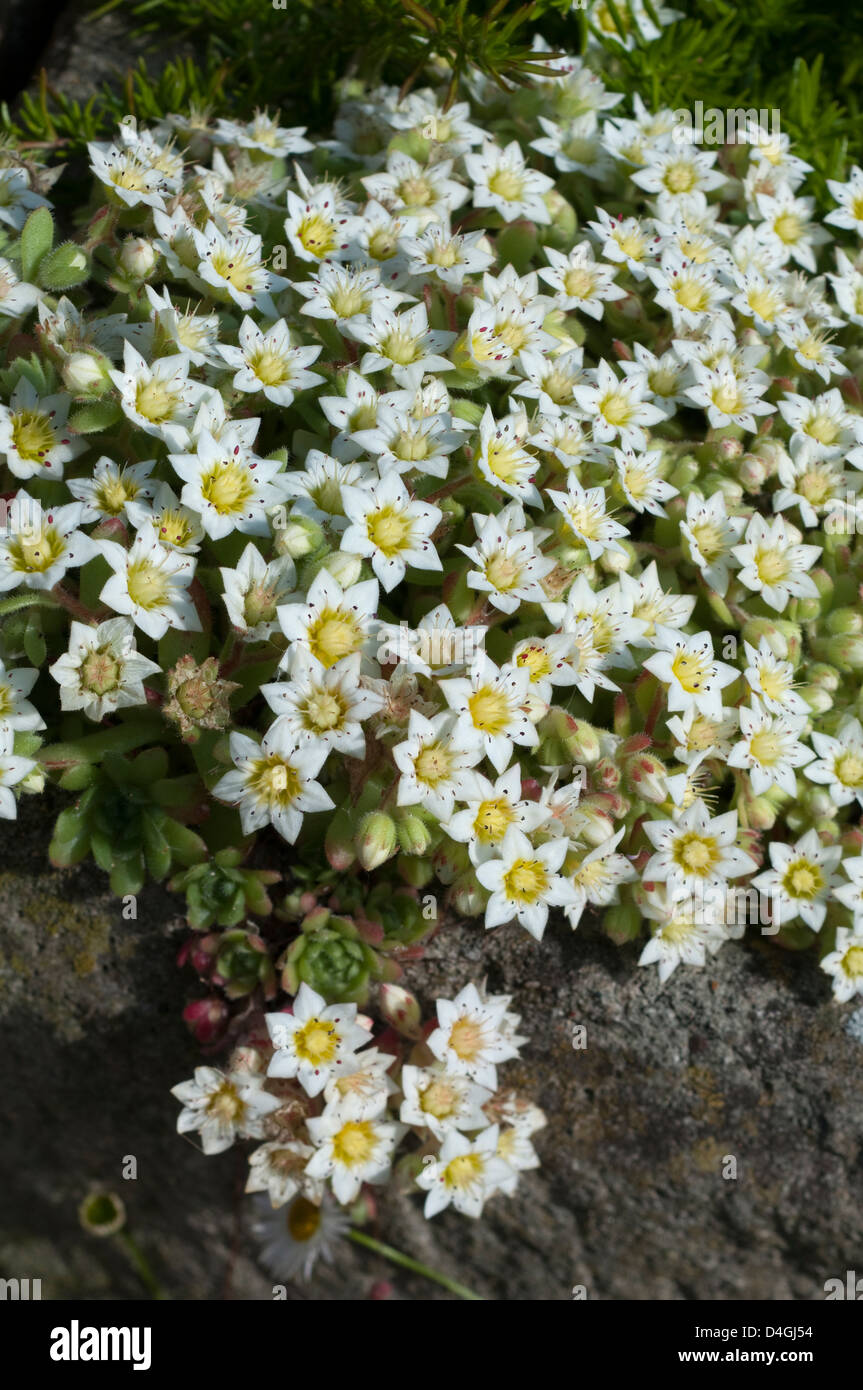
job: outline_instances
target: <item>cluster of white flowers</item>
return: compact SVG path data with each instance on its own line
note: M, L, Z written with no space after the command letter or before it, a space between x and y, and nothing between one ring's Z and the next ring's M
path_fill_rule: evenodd
M449 108L435 90L347 89L331 140L314 140L263 112L247 123L177 115L146 131L127 120L112 143L90 147L97 197L92 286L57 297L23 278L21 257L0 260L0 307L10 342L32 316L38 352L9 357L0 406L0 452L9 485L0 543L0 615L48 610L49 680L31 665L0 666L0 816L15 815L15 788L37 789L39 764L17 751L45 726L52 692L65 720L122 722L162 707L181 650L218 660L222 690L205 709L212 671L164 737L221 808L237 808L236 840L271 826L307 865L325 835L329 867L420 888L442 882L452 915L482 917L490 930L515 921L540 940L553 907L576 929L586 908L601 909L611 938L631 942L650 927L640 964L700 966L743 928L728 902L742 889L770 901L769 924L795 946L818 941L839 1001L863 993L863 697L863 548L863 171L828 186L837 207L822 222L803 188L809 169L783 137L756 128L720 153L637 99L629 116L601 76L598 58L546 58L544 77L507 96L478 74ZM268 1139L253 1156L250 1189L319 1202L326 1182L341 1204L387 1173L404 1125L422 1134L429 1160L417 1177L430 1216L450 1202L471 1215L533 1162L534 1107L499 1101L495 1067L518 1049L507 1001L469 989L437 1006L439 1026L394 1083L353 1004L331 1004L303 985L292 1012L267 1015L273 1051L267 1068L204 1069L176 1092L209 1153L240 1135ZM3 220L18 231L45 205L32 165L4 183ZM324 1101L297 1139L274 1139L285 1106L276 1081ZM628 11L642 38L656 36L654 21L635 4ZM616 20L595 3L590 18L615 37ZM3 630L6 665L26 651ZM191 753L183 740L195 724L209 732ZM57 648L58 616L68 621L68 651Z
M427 1192L424 1209L427 1218L451 1205L465 1215L479 1218L486 1200L496 1193L514 1194L521 1171L539 1166L530 1136L546 1123L543 1112L514 1092L498 1088L497 1066L519 1055L518 1016L509 1011L510 995L492 995L470 983L453 999L436 1001L437 1025L398 1068L395 1054L371 1046L371 1020L357 1015L356 1004L329 1004L304 982L289 1011L267 1014L269 1042L241 1048L228 1072L199 1066L193 1079L172 1088L183 1107L177 1122L179 1133L198 1132L205 1154L223 1153L238 1138L266 1139L251 1155L247 1192L266 1192L274 1209L298 1197L320 1207L327 1187L341 1206L353 1204L365 1183L379 1185L388 1181L396 1148L410 1134L420 1141L414 1155L418 1186Z

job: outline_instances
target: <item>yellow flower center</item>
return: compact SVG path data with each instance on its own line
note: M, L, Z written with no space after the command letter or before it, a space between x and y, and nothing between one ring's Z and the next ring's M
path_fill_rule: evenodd
M428 456L429 450L428 436L422 433L409 433L403 431L393 445L393 452L399 459L415 462L423 460Z
M412 528L410 518L392 506L384 506L378 512L370 514L367 520L367 528L369 539L387 558L396 555L410 544Z
M127 583L128 593L134 604L146 610L151 610L159 607L169 598L171 589L170 578L161 567L145 557L134 562L128 567Z
M409 177L402 181L398 188L399 197L408 208L426 206L434 200L434 189L428 181L420 177Z
M486 452L486 461L489 471L503 482L511 484L517 481L519 472L524 463L524 456L519 448L503 439L493 439L489 442Z
M450 268L459 263L458 245L454 242L450 241L445 243L435 243L428 255L429 263L445 268Z
M421 1110L437 1119L444 1119L452 1115L458 1104L458 1094L450 1083L440 1080L434 1080L423 1090L419 1098Z
M623 426L628 422L632 414L632 407L628 395L622 391L611 391L599 403L599 410L609 424L615 427Z
M596 280L595 273L582 267L575 267L568 270L564 278L564 287L568 296L575 298L586 298L590 296L595 288Z
M251 289L252 276L259 268L258 264L244 251L236 247L216 251L211 258L211 265L218 276L239 291L247 291Z
M379 261L391 259L398 250L398 243L401 224L379 226L372 231L369 237L368 247L369 255L374 259Z
M589 863L581 865L573 875L574 882L588 893L602 887L608 875L608 868L600 858Z
M314 1065L329 1063L335 1057L341 1037L332 1022L316 1018L309 1019L294 1035L294 1048L297 1057Z
M783 886L792 898L811 900L815 898L825 885L824 877L819 866L811 861L801 859L791 863L786 870L783 880Z
M828 341L814 334L810 334L796 345L795 351L809 361L820 362L825 356Z
M697 930L694 920L689 917L678 915L663 926L659 934L662 939L675 946L683 945Z
M624 232L614 232L613 237L623 254L628 258L637 262L643 258L646 244L642 235L634 230L628 230Z
M501 797L483 802L478 808L473 827L478 841L483 844L490 844L500 842L515 818L515 814L509 801Z
M291 373L289 366L283 357L269 349L263 348L253 355L250 362L251 367L258 379L266 386L276 386L284 383L290 379Z
M362 631L354 615L350 611L329 609L323 610L312 623L308 632L309 645L313 655L327 668L342 658L359 650L363 643Z
M696 694L705 688L710 678L713 664L709 657L701 653L682 650L675 657L671 668L673 674L684 691L689 694Z
M153 524L160 542L167 546L173 547L184 548L190 544L193 539L194 531L188 515L176 509L165 509L158 516L154 517Z
M13 416L11 429L14 447L21 458L31 462L42 462L46 455L50 453L56 441L56 436L48 415L42 412L33 410L24 410Z
M709 308L710 299L707 287L693 278L685 278L680 280L675 289L675 297L680 306L693 312L704 312Z
M433 788L448 779L451 774L452 763L449 751L445 746L439 743L433 743L423 748L415 761L415 774L418 780Z
M754 315L766 322L771 321L780 303L779 296L771 288L764 286L755 286L750 288L747 294L747 302Z
M286 1218L287 1229L292 1239L298 1243L304 1243L312 1239L320 1228L321 1216L320 1208L316 1206L305 1197L297 1196L289 1207Z
M254 491L248 469L232 461L216 463L201 479L201 493L204 500L210 503L221 516L240 514Z
M692 526L691 530L697 546L704 560L708 563L714 560L722 553L724 547L722 529L713 522L704 522Z
M337 288L330 296L330 304L337 317L346 319L365 312L370 308L370 300L368 296L361 288L351 285Z
M482 1176L483 1164L481 1156L477 1154L465 1154L452 1159L446 1166L443 1173L445 1185L451 1189L463 1190L468 1188Z
M839 427L834 419L828 414L821 412L816 412L808 421L805 427L807 433L818 442L828 446L834 444L839 434Z
M524 324L510 318L506 318L496 325L496 333L499 339L514 351L518 351L524 346L527 339L527 330Z
M772 585L780 581L788 574L788 563L786 557L777 550L767 550L758 550L755 559L755 567L758 575L763 584Z
M342 722L345 712L343 702L336 693L329 691L317 691L309 699L306 706L306 723L309 728L316 731L322 731L338 727Z
M755 733L750 740L750 750L753 757L756 761L764 766L772 766L781 758L783 750L783 741L780 736L768 730Z
M90 652L82 662L80 674L81 685L85 689L101 696L117 688L120 682L120 666L109 647L101 647Z
M373 1157L377 1144L374 1128L369 1121L348 1121L333 1138L332 1143L333 1158L345 1167L363 1166Z
M759 675L761 689L768 699L781 700L786 694L790 685L788 677L780 671L762 668Z
M509 723L511 715L509 702L504 693L490 687L485 687L472 694L468 701L468 706L474 726L483 732L494 735L502 733Z
M548 871L540 860L517 859L503 877L503 886L507 897L512 901L528 904L536 902L549 887Z
M713 837L703 836L696 832L689 832L678 837L673 848L673 858L677 864L688 872L703 875L708 874L719 859L718 845Z
M147 189L146 173L143 167L129 161L121 167L111 169L108 176L111 183L128 191L143 192Z
M218 1119L236 1123L241 1117L245 1109L245 1106L232 1083L225 1082L213 1095L209 1100L207 1106L207 1113Z
M668 166L663 180L668 191L673 194L677 194L690 192L696 184L697 176L694 168L689 162L681 161Z
M505 167L501 167L492 174L488 181L489 191L507 201L516 201L521 197L524 185L523 176L515 170Z
M535 682L549 675L551 670L551 661L547 649L539 645L525 647L516 657L516 666L528 669L531 681Z
M96 499L99 509L110 515L117 515L121 512L127 501L134 499L140 490L138 484L132 479L126 479L122 477L113 478L109 476L96 488Z
M461 1017L451 1028L449 1038L449 1046L462 1061L468 1062L472 1061L481 1053L483 1046L483 1031L481 1023L469 1017Z
M389 333L382 343L382 354L398 365L408 365L415 361L419 353L419 346L415 338L398 330Z
M860 753L852 751L841 755L835 761L835 771L838 778L843 785L856 788L863 785L863 757Z
M801 220L794 212L786 212L779 215L774 222L773 229L778 238L786 245L795 243L801 236L803 230Z
M744 403L736 383L732 381L723 383L712 391L712 400L717 409L723 413L730 415L735 414L743 407Z
M852 979L858 979L863 977L863 947L859 946L853 946L846 951L842 961L842 967L845 974Z
M319 213L311 213L302 220L297 230L297 237L306 251L317 258L321 258L333 249L336 243L336 227L332 220Z
M259 801L284 808L290 806L300 794L301 788L300 778L295 768L278 755L272 754L254 761L249 775L248 784L249 789Z
M172 387L162 379L154 376L150 380L139 382L136 388L135 405L138 414L152 423L158 424L172 417L176 410L180 399L180 391Z
M9 550L15 569L19 571L40 573L49 569L66 551L66 542L53 526L44 526L36 533L29 529L15 537L10 543Z

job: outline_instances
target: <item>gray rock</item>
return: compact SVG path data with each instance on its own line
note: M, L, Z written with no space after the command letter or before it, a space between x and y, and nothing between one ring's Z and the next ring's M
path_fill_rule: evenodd
M863 1241L863 1102L858 1082L862 1045L814 962L766 943L729 944L703 972L680 970L661 988L653 971L636 969L637 947L617 950L587 922L576 932L553 924L540 945L515 926L488 933L472 924L441 931L408 978L425 1005L487 975L490 988L510 992L532 1041L501 1076L546 1109L549 1125L535 1137L544 1167L524 1177L517 1198L495 1197L478 1223L448 1212L426 1223L417 1196L382 1196L376 1235L470 1286L487 1299L568 1300L580 1284L590 1299L818 1299L826 1279L859 1266ZM41 803L27 798L0 848L0 1038L7 1080L0 1195L0 1275L43 1278L43 1297L136 1298L147 1296L123 1245L83 1233L76 1208L92 1183L106 1184L124 1197L133 1236L170 1298L271 1299L273 1280L256 1265L241 1149L208 1159L175 1132L177 1106L168 1088L190 1074L199 1056L179 1017L192 981L174 963L183 928L172 896L154 886L139 899L137 921L125 921L100 872L87 866L57 874L46 866L49 820ZM340 1247L337 1262L289 1289L289 1299L362 1299L384 1278L402 1299L448 1298L447 1292L351 1245ZM137 1158L137 1179L124 1182L121 1170L127 1155ZM573 1048L574 1025L586 1027L586 1048Z

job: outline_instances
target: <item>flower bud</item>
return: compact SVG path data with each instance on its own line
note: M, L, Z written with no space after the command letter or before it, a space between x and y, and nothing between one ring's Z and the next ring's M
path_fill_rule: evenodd
M230 1014L229 1007L223 998L216 995L189 1003L183 1011L183 1019L198 1043L204 1045L217 1043L224 1033Z
M498 235L496 245L500 265L511 263L519 274L523 275L527 270L538 249L537 226L527 219L519 219L505 226Z
M852 634L831 637L826 644L826 656L828 661L844 674L857 674L863 671L863 635L852 632Z
M356 857L353 841L353 823L347 810L343 806L335 811L330 821L326 832L324 846L328 862L333 869L344 873L354 862Z
M433 857L434 870L442 883L446 885L452 884L459 875L470 868L470 859L466 846L446 838L436 851Z
M803 789L800 799L814 818L831 817L835 808L831 792L828 788L808 783Z
M43 767L37 763L36 767L26 774L24 778L18 783L18 790L25 794L41 794L44 790L46 779L45 771Z
M385 812L377 811L367 813L360 823L355 843L358 858L363 868L367 871L375 869L392 857L397 851L398 846L395 820Z
M637 939L642 929L643 915L636 903L622 902L608 907L603 917L603 932L618 946Z
M582 800L574 813L569 819L566 828L571 837L586 842L591 848L595 848L607 842L615 834L614 823L610 815L602 806L597 798L587 797Z
M818 714L825 713L833 707L833 701L830 691L825 687L814 684L805 684L798 687L798 692L806 702L813 713Z
M396 867L400 878L409 886L415 889L421 889L428 885L435 877L435 869L431 860L426 857L411 855L398 858Z
M539 728L541 734L561 743L567 754L567 761L574 764L594 764L600 756L600 740L596 729L585 721L577 718L560 707L553 706Z
M479 883L474 872L472 870L459 877L453 885L450 892L450 900L453 907L460 916L473 917L480 915L485 911L488 896Z
M119 258L122 267L133 279L144 280L151 274L156 264L158 253L153 243L143 236L128 237L123 241Z
M384 1019L404 1037L416 1040L421 1036L421 1009L416 997L408 990L396 984L384 983L379 986L378 996L380 1009Z
M91 350L72 353L64 361L61 373L64 386L74 396L101 397L113 384L108 373L111 365L108 359L98 352Z
M320 567L325 568L332 577L344 588L349 588L360 580L362 567L362 558L349 552L343 551L336 551L325 557Z
M396 828L399 846L404 853L410 855L425 855L431 847L433 840L433 836L429 827L423 819L411 809L406 812L398 813L396 820Z
M778 439L766 436L756 441L752 447L751 455L760 459L766 468L766 479L775 475L781 463L788 461L789 455L785 444Z
M668 790L666 785L667 771L661 761L651 753L641 753L628 758L624 764L624 772L628 789L636 796L651 803L659 804L668 798Z
M578 225L577 215L573 206L555 189L551 189L544 196L544 201L551 217L551 222L543 227L541 231L542 243L565 252L571 248Z
M324 532L318 521L298 514L290 517L285 525L275 529L275 547L278 554L296 560L304 558L320 549L324 542Z
M615 790L619 785L621 780L621 771L611 758L604 757L597 762L592 770L591 781L596 788L605 791Z
M614 575L622 573L629 573L636 564L637 556L634 546L626 540L619 542L620 548L616 550L607 550L600 557L598 562L601 569L606 573Z
M860 634L863 630L863 613L853 608L845 607L835 609L826 616L825 625L828 631L832 634L842 635L849 634Z
M466 397L457 397L452 401L451 408L452 415L459 419L463 420L474 427L478 427L484 413L484 408L481 404Z
M699 477L700 467L697 460L692 455L685 455L677 463L669 478L669 482L679 490L680 490L693 482Z
M766 461L753 454L746 454L739 462L736 469L736 476L746 493L757 494L762 490L769 476L769 469Z
M804 673L810 683L828 691L832 693L838 689L841 683L841 677L834 667L822 662L812 662L807 664Z
M757 649L761 638L766 638L770 650L777 659L791 661L796 668L800 660L802 649L802 633L798 624L782 619L752 618L745 623L742 629L743 639Z

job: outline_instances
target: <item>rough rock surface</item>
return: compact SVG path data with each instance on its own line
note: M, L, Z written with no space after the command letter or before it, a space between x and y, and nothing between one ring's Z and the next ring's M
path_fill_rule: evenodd
M616 950L590 927L552 926L540 946L514 926L488 934L472 925L441 932L410 976L425 1003L487 973L490 987L513 993L532 1041L506 1078L545 1107L550 1125L537 1137L543 1169L525 1177L517 1199L495 1198L478 1224L448 1212L425 1224L417 1197L388 1198L380 1205L379 1237L468 1284L487 1299L571 1299L574 1285L599 1299L816 1299L827 1279L859 1266L863 1244L863 1095L860 1084L863 1011L835 1008L816 964L763 944L726 946L707 971L679 971L660 989L654 971L636 969L637 949ZM41 804L28 798L0 844L0 1039L7 1083L0 1194L0 1275L43 1278L43 1297L140 1298L145 1292L122 1246L84 1234L76 1207L92 1183L107 1183L127 1202L130 1229L169 1297L193 1299L272 1297L272 1280L256 1266L247 1199L238 1196L246 1168L238 1149L210 1159L174 1133L177 1108L168 1088L190 1074L198 1055L179 1018L189 980L173 963L183 929L171 895L154 887L139 899L137 921L127 921L95 868L54 873L45 863L48 823ZM449 1297L443 1290L342 1242L334 1267L321 1267L311 1284L291 1287L289 1298L362 1299L377 1279L390 1279L401 1299ZM137 1180L122 1180L127 1155L137 1158ZM586 1027L586 1047L573 1047L574 1025Z

